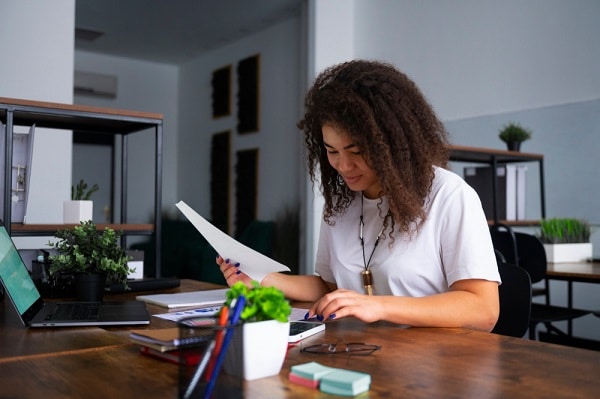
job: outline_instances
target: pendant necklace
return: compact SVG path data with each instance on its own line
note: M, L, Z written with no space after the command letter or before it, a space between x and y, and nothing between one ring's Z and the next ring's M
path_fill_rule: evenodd
M376 238L373 249L369 257L368 261L366 261L364 240L363 236L364 220L363 216L364 212L364 194L361 197L361 210L359 226L359 238L361 243L363 258L364 270L360 272L365 290L368 295L373 295L372 286L373 288L373 281L372 274L370 270L370 263L376 249L378 245L380 239L385 229L385 223L386 219L389 215L389 210L384 219L382 228Z

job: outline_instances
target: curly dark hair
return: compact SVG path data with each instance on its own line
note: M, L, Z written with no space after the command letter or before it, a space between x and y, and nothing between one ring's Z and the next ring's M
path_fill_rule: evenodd
M326 69L317 78L305 97L305 116L297 125L304 132L308 153L308 169L313 185L320 171L320 188L325 200L323 219L331 224L332 216L343 213L353 200L354 194L347 186L338 180L338 173L329 163L323 141L322 126L328 124L347 132L367 163L378 176L382 189L382 195L387 196L393 229L410 234L419 228L426 218L424 206L434 178L434 166L448 167L447 132L430 105L414 82L403 73L387 63L363 60L353 60Z

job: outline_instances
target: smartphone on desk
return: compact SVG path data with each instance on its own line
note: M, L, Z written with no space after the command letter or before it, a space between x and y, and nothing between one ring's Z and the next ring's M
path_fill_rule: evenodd
M320 322L306 321L290 321L290 330L288 340L289 343L294 343L313 335L325 329L325 324Z

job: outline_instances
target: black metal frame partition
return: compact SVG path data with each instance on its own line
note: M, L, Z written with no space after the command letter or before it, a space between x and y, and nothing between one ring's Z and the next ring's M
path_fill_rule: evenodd
M43 236L52 235L56 230L56 224L49 227L38 225L18 228L11 223L11 202L13 142L13 129L15 125L36 125L36 127L106 134L121 137L121 195L119 224L110 226L123 231L125 235L153 235L155 243L156 277L160 277L161 241L162 177L162 164L163 118L161 114L111 109L5 98L0 98L0 120L5 122L5 148L4 193L4 207L0 210L9 236ZM143 228L127 229L127 172L128 142L127 138L130 134L154 128L155 145L154 227L147 229Z

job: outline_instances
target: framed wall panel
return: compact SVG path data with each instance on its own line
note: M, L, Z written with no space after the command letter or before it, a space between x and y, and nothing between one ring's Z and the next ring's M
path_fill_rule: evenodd
M237 128L238 133L245 133L256 132L259 128L259 54L239 61L237 68L238 87L237 100L238 109L237 110L238 123Z
M216 118L230 115L231 111L231 65L213 71L211 82L212 90L212 114L213 118Z
M235 169L236 173L235 191L236 201L235 230L235 237L238 237L251 222L256 219L257 215L258 173L258 165L259 149L242 150L237 152L237 160Z
M211 177L210 185L211 205L211 222L218 228L225 232L228 232L230 219L229 217L230 179L230 160L231 136L230 131L222 131L224 132L215 133L212 138L211 149L211 163L210 167Z

